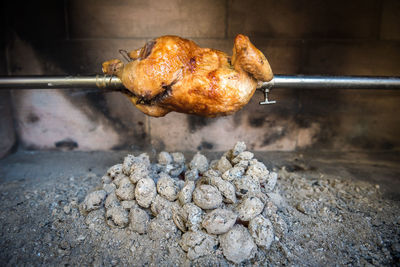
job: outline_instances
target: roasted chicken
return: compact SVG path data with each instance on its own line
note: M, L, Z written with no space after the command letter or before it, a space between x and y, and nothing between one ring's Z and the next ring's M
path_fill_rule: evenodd
M192 41L175 36L163 36L149 42L142 48L126 53L129 61L125 66L121 60L115 59L103 62L103 73L118 76L122 81L133 104L145 114L156 117L163 116L172 111L211 117L232 114L247 104L254 93L259 81L270 81L273 77L269 63L265 57L249 40L247 36L239 34L235 37L232 57L218 50L200 47Z

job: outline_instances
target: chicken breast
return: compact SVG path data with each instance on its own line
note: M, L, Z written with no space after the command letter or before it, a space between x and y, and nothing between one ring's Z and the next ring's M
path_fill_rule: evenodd
M265 56L252 44L247 36L239 34L234 41L233 54L231 58L225 53L214 49L202 48L192 41L176 36L162 36L147 43L144 47L128 53L129 61L125 66L119 59L110 60L103 63L103 70L104 74L116 75L121 79L123 84L128 90L130 100L140 110L148 115L156 117L163 116L172 111L210 117L233 114L249 102L256 89L258 81L270 81L273 77L272 70Z

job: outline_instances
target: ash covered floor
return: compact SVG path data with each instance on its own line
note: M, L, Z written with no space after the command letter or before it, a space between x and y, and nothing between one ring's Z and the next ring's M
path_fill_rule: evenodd
M329 153L255 152L255 157L270 169L278 172L277 191L280 197L274 200L278 214L284 222L283 233L275 233L275 239L268 250L259 250L253 258L242 262L242 265L400 265L400 153ZM101 178L110 166L121 162L130 151L108 152L28 152L20 151L0 161L0 203L1 245L0 260L3 265L146 265L232 265L215 246L215 253L190 261L185 252L172 240L156 241L135 233L127 234L125 229L111 229L104 223L95 231L85 224L85 218L79 211L78 204L82 202L88 193L101 186ZM204 153L210 159L218 159L223 153ZM185 153L186 159L191 159L195 153ZM156 154L149 154L154 159Z

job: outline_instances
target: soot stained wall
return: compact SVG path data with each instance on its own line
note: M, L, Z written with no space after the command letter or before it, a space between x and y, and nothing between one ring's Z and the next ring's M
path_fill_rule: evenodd
M2 56L8 65L2 71L14 75L45 74L92 74L101 72L101 63L106 60L120 57L118 49L130 50L140 47L147 41L160 35L173 34L192 39L201 46L219 49L230 54L234 36L238 33L249 35L254 44L267 56L274 72L278 74L380 75L400 76L400 3L395 0L360 0L350 1L284 0L250 1L228 0L170 1L108 0L22 1L3 1L4 18ZM118 93L104 93L93 90L82 91L77 88L72 90L36 91L20 91L11 93L16 129L21 147L32 149L74 149L89 150L108 149L225 150L239 140L245 140L253 150L291 150L314 149L337 150L398 150L400 146L400 117L395 115L400 111L400 93L392 91L362 90L333 90L325 91L280 89L272 90L271 97L278 103L270 106L257 105L263 96L258 91L247 106L232 116L210 119L170 112L165 118L150 118L135 109L125 97Z

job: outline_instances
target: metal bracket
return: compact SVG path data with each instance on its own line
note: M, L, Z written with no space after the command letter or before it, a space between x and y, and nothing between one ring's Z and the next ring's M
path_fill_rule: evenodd
M260 105L273 104L277 103L276 102L275 100L269 100L268 97L268 93L269 93L271 88L273 87L274 83L274 79L272 79L272 80L266 83L263 83L264 99L264 101L263 102L259 102Z

